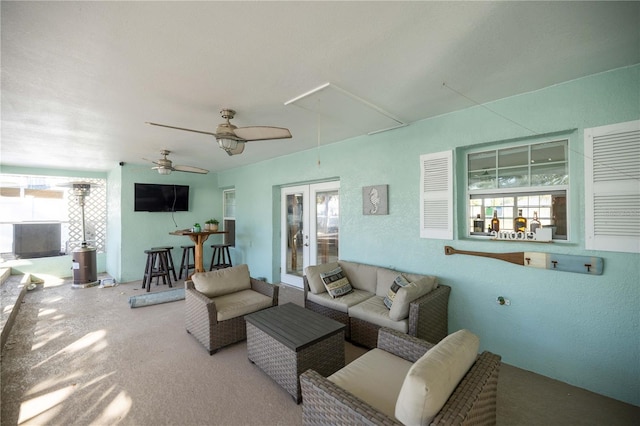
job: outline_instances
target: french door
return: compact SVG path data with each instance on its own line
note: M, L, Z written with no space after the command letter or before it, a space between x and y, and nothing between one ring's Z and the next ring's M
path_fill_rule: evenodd
M281 282L302 288L304 270L306 266L333 262L338 260L339 222L339 181L334 181L315 184L281 188L281 216L282 220L281 245Z

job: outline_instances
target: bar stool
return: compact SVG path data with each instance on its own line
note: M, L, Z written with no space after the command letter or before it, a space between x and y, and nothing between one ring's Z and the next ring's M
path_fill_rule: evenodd
M185 280L189 275L189 269L195 269L195 245L186 245L181 247L183 251L179 275L179 279L181 279L183 271L187 272L185 273ZM192 256L194 264L190 262L190 256Z
M216 244L212 245L213 251L211 262L210 270L227 268L233 266L232 263L229 248L232 245L228 244Z
M164 249L167 250L166 257L167 255L167 267L168 271L172 272L174 281L178 280L175 269L174 264L174 262L172 258L172 252L173 246L164 246L162 247L152 247L152 250L160 249Z
M171 288L172 286L171 280L167 266L167 249L152 249L150 250L145 250L144 253L147 254L147 258L144 275L143 274L142 288L146 288L149 293L151 284L153 278L156 277L156 285L158 285L161 276L164 284L167 284L167 280Z

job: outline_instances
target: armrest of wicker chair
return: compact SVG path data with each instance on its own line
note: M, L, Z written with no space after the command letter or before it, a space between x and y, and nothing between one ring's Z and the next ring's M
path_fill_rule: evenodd
M313 370L307 370L300 377L300 383L303 397L302 416L302 425L343 424L364 424L397 425L398 423L376 409L335 384Z
M278 306L279 286L275 284L270 284L264 281L258 280L254 278L250 278L251 284L251 289L272 298L272 306Z
M212 324L217 323L217 310L214 300L196 290L193 281L185 280L185 302L188 315L187 316L187 321L188 323L190 318L196 321L205 321Z
M435 345L428 342L393 329L383 327L379 329L378 336L377 348L397 356L411 362L415 362Z
M409 334L432 343L437 343L448 335L448 306L451 287L440 284L436 289L410 303L409 316Z

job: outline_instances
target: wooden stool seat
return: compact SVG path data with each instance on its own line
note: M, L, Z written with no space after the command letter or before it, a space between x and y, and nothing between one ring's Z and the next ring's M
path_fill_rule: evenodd
M232 263L229 248L232 245L228 244L216 244L212 245L213 251L211 262L210 270L227 268L233 266Z
M195 245L183 245L181 247L183 251L182 256L180 269L179 274L179 278L181 280L183 271L185 271L185 279L189 278L189 269L193 269L195 272ZM194 263L191 263L190 258L192 258Z
M158 285L160 277L163 279L163 284L167 284L167 280L170 288L172 284L168 268L168 250L164 248L160 248L156 249L145 250L144 253L147 254L147 259L142 282L142 288L146 288L148 293L150 290L151 283L154 276L156 279L156 285Z

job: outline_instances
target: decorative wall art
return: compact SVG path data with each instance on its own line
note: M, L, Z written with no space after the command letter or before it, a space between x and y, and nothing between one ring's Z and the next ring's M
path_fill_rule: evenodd
M369 186L363 187L363 215L388 215L388 185L375 185L373 186Z

